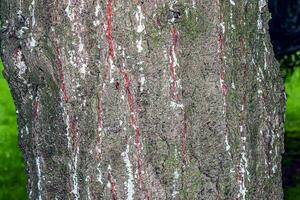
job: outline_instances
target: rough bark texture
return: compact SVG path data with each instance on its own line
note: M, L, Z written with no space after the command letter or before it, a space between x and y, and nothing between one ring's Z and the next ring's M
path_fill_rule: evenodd
M277 63L275 62L268 33L267 22L270 18L265 0L177 0L171 1L163 0L127 1L105 0L1 0L1 54L5 67L5 75L10 85L18 112L19 137L28 176L28 194L31 199L201 199L264 199L277 200L283 197L281 182L281 154L283 150L283 128L284 94L282 81Z

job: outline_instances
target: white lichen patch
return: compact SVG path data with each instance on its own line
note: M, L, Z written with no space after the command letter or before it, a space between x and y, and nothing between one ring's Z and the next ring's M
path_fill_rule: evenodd
M188 19L189 16L189 8L186 8L185 10L185 14Z
M263 24L261 16L261 14L259 13L257 21L257 26L258 30L262 30L263 28Z
M142 35L141 33L144 32L145 28L144 22L145 18L143 13L142 11L142 7L139 5L138 4L136 13L135 15L137 23L137 25L136 30L138 34L140 34L140 36L138 40L136 40L136 45L138 53L141 53L143 50L142 44L143 40Z
M230 4L233 6L235 6L235 1L234 0L230 0Z
M97 181L101 184L103 184L102 177L102 172L100 166L100 164L98 164L97 167Z
M183 109L184 107L184 105L179 103L177 103L173 101L172 102L171 100L170 107L174 109L179 108Z
M34 27L36 25L35 10L35 0L32 0L31 5L30 3L29 9L31 17L31 27Z
M257 26L258 30L263 30L265 33L265 29L263 29L263 23L262 18L263 8L267 6L267 2L264 0L259 0L258 4L259 10L257 22Z
M132 170L132 166L131 162L129 158L129 147L128 143L126 149L122 154L123 160L126 166L128 178L125 184L126 184L127 192L127 200L132 200L135 198L133 197L135 192L134 189L134 179Z
M140 87L140 91L143 92L146 79L145 78L144 74L140 74L140 80L141 86Z
M123 100L125 100L125 95L121 95L121 100L125 101Z
M79 198L79 193L78 176L77 172L78 166L78 159L79 149L78 147L74 153L73 151L72 161L69 161L69 168L71 176L73 189L72 189L71 193L74 195L74 199L78 200Z
M98 17L99 15L100 8L101 8L98 1L97 0L97 4L95 8L95 16Z
M143 21L145 18L143 14L142 9L140 5L137 6L137 11L135 16L138 24L137 27L136 31L139 33L143 32L145 28L145 26L143 22Z
M69 0L66 8L65 11L70 21L71 27L72 35L75 36L78 41L78 42L73 41L72 45L73 43L74 50L70 50L68 53L70 54L70 58L69 62L71 63L72 67L78 68L80 73L84 78L85 76L87 67L89 62L87 50L86 50L83 36L84 36L86 28L85 27L82 23L80 19L80 17L82 14L84 10L85 3L84 1L80 1L80 3L72 2L74 1Z
M233 23L233 12L231 7L230 10L230 16L231 28L234 30L236 28L234 24Z
M38 43L37 42L33 37L31 37L29 43L30 49L32 49L37 46Z
M86 191L87 189L87 194L88 200L91 200L90 186L89 185L90 180L90 176L87 176L85 180L87 186L85 187L87 187Z
M72 5L71 0L68 0L68 3L66 8L65 11L69 19L70 19L74 18L72 16L71 3Z
M196 6L196 1L194 0L192 0L192 8L194 8L195 10Z
M35 8L35 0L32 0L31 4L29 6L30 15L31 19L31 30L30 37L27 42L27 45L31 52L38 44L34 37L33 30L36 25ZM28 29L27 27L23 27L19 30L19 34L22 38L22 36L24 33L24 31ZM29 23L28 21L27 23Z
M79 194L78 175L78 163L79 147L80 146L76 145L75 149L72 144L72 140L70 132L71 128L70 122L70 118L66 108L64 105L63 100L63 94L61 94L61 104L60 104L63 110L64 120L64 121L66 125L66 134L68 146L69 151L70 151L72 156L68 162L68 166L70 174L71 179L72 189L71 193L73 194L74 199L78 200L79 198ZM74 136L78 138L78 134Z
M63 108L63 109L65 117L65 122L67 127L66 130L66 134L68 145L68 149L71 149L71 139L70 132L69 115L67 114L63 105L60 106Z
M261 96L263 93L264 92L260 89L259 88L257 92L258 94L259 95Z
M246 192L248 191L246 187L246 177L247 175L247 180L250 181L248 167L248 160L246 156L245 147L244 145L243 148L242 146L244 152L241 153L240 164L239 169L240 167L240 177L241 175L239 182L239 199L241 196L241 199L245 200L246 198Z
M23 59L23 55L21 50L19 49L18 48L14 54L13 58L14 64L18 69L19 70L18 75L19 78L24 80L26 82L24 78L23 77L23 73L24 75L27 69L27 65L25 63Z
M220 26L222 30L223 35L225 32L225 26L223 21L222 23L221 21Z
M178 63L178 62L175 49L175 44L173 44L171 50L172 56L169 56L169 59L171 63L173 58L174 64L173 62L174 65L174 69L176 66L177 68L179 64ZM177 73L175 72L174 72L175 74Z
M100 20L95 20L94 19L93 24L95 27L100 25Z
M29 20L27 20L29 19L25 20L25 22L24 26L20 27L17 31L17 38L25 38L23 37L25 32L28 30L29 30ZM23 14L22 16L22 12L20 9L17 13L17 16L19 21L23 21L24 19ZM6 26L7 28L8 22L9 21L6 21L6 25L4 25L4 27Z
M116 65L115 67L112 57L111 59L111 56L109 56L108 60L110 68L110 83L113 83L114 82L114 78L113 75L116 69Z
M42 195L41 197L42 191L42 180L41 167L43 159L41 156L38 156L35 158L37 170L37 176L38 182L37 180L38 192L38 199L41 200L42 200Z
M142 43L142 39L140 36L140 39L136 41L136 45L138 50L138 53L141 53L143 50Z
M177 190L177 184L180 174L179 174L177 169L176 169L173 174L173 186L172 197L174 200L179 192Z
M248 139L244 136L242 136L241 139L241 147L240 151L241 151L240 157L239 168L239 177L238 181L239 187L239 192L238 197L244 200L246 199L246 194L247 190L246 185L246 177L249 182L250 180L250 175L248 169L248 161L246 149L246 143L247 145L246 139ZM244 131L244 127L245 125L243 119L241 122L240 129L240 130L241 135ZM244 105L242 105L241 112L243 114L245 107L244 109Z
M145 32L145 27L144 23L145 17L143 13L142 8L140 5L137 5L137 10L135 15L137 23L136 31L139 36L139 39L136 40L136 45L138 54L143 52L143 32ZM144 88L145 81L145 77L142 73L144 69L142 65L143 65L144 61L140 60L137 63L138 66L139 64L139 69L141 73L140 75L140 79L139 81L141 85L140 86L140 92L143 92ZM125 54L124 52L124 54L123 57Z
M235 90L236 88L235 83L233 81L231 84L231 88Z
M29 133L29 130L27 125L25 125L25 132L28 136Z
M268 66L267 58L269 53L267 46L265 41L263 41L264 49L264 69L266 70Z
M259 0L259 10L262 14L263 10L263 8L267 6L267 4L266 0Z
M38 43L34 38L32 33L30 33L30 37L27 42L27 47L30 49L31 53L33 49L38 46Z
M225 147L226 151L229 151L231 147L228 140L228 136L226 133L225 138Z

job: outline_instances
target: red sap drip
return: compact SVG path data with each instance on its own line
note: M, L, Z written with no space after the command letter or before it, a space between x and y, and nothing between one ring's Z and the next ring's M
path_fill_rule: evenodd
M116 183L113 178L111 173L109 170L108 177L108 181L110 182L111 186L111 192L112 200L117 200L116 187Z
M38 97L35 97L35 98L32 104L33 114L34 121L35 120L39 119L38 118L38 113L39 101Z
M112 0L107 0L106 3L106 26L107 24L106 33L106 38L109 44L109 57L114 58L114 49L113 45L112 30Z
M137 154L138 162L137 160L138 172L138 177L141 182L142 170L141 149L140 136L140 130L137 123L137 119L136 112L134 104L134 97L131 90L131 86L130 79L128 73L125 69L122 69L121 72L123 76L124 82L125 91L127 95L127 99L129 107L130 113L130 123L134 129L135 131L135 144L137 149L138 155Z
M70 117L69 124L70 124L70 128L72 143L73 150L75 150L78 145L78 134L77 125L77 121L75 117Z
M56 46L56 51L57 55L56 64L58 69L60 80L60 88L63 93L64 104L65 103L67 103L69 99L68 95L67 94L65 83L63 70L62 65L61 56L61 52L59 48L57 47Z

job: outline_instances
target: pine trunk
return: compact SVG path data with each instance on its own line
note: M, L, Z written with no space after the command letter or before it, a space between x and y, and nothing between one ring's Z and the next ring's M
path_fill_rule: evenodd
M12 91L18 114L19 142L23 152L28 179L28 194L30 199L168 199L204 199L265 199L275 200L283 198L281 178L281 154L283 150L283 115L285 103L283 85L278 65L274 58L268 31L269 14L266 1L216 0L136 0L130 1L100 0L0 0L1 30L1 56L5 66L5 75Z

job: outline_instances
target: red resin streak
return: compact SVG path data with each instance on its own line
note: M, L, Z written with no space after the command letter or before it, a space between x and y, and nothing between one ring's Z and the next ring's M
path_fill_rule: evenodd
M61 58L61 51L59 47L59 43L58 40L55 40L54 43L54 45L57 57L56 60L56 64L58 69L60 80L60 88L63 93L64 104L65 103L67 103L69 98L67 94L65 83L63 70ZM56 9L55 12L56 12L54 16L53 17L54 23L59 23L58 21L60 20L59 9L59 1L57 0L55 0Z
M53 15L53 21L54 23L58 23L60 15L59 16L60 6L60 1L59 0L55 0L55 15Z
M138 158L138 164L137 162L138 168L138 176L139 180L141 180L142 174L142 168L141 151L140 134L140 130L137 124L137 120L135 108L134 103L134 97L131 91L131 85L129 76L126 70L122 69L121 72L123 76L124 82L125 91L127 95L128 105L129 103L130 117L130 123L135 130L135 144L137 148L138 152L137 156Z
M112 0L107 0L106 3L106 24L107 26L105 36L106 34L106 38L109 44L109 56L112 58L114 58L114 49L113 45L112 30Z
M130 123L134 129L135 131L135 144L137 148L138 153L137 154L138 162L137 160L138 172L138 178L141 182L142 180L141 178L142 174L142 168L141 151L140 134L140 130L138 126L137 125L137 120L135 108L134 103L134 97L131 90L131 85L130 81L129 76L126 70L122 69L121 70L121 74L123 75L125 91L127 95L128 105L129 103L130 117ZM105 35L109 45L109 49L108 58L114 59L115 54L114 50L112 32L112 1L114 0L107 0L106 3L106 24L107 26ZM116 199L115 186L115 182L112 181L112 178L110 172L108 177L112 185L112 190L111 188L112 196L112 200ZM115 87L118 88L118 86Z
M170 67L170 71L172 80L172 87L171 87L173 98L177 99L177 94L176 81L175 64L175 59L174 55L176 51L177 39L177 31L175 26L173 24L171 28L172 40L172 44L169 49L169 55L171 59Z
M65 83L63 70L62 66L62 62L60 58L61 58L61 52L59 48L57 46L56 48L56 52L57 56L56 63L58 70L60 78L60 88L63 93L64 102L67 103L69 99L68 95L67 94Z
M172 24L171 29L172 43L169 49L170 63L170 71L172 82L171 90L172 92L172 96L175 101L179 101L180 100L177 94L176 78L175 67L176 67L175 58L177 44L178 36L176 28L176 26ZM186 114L183 110L183 116L181 132L181 139L182 153L182 157L183 163L186 163L186 154L187 134L187 119Z
M77 121L75 117L70 117L69 124L70 124L70 128L72 143L73 150L76 152L76 148L78 144L78 134L77 125Z
M109 170L108 177L108 181L110 182L111 186L111 188L112 200L117 200L116 187L116 183L113 179L111 172Z
M101 149L101 137L99 132L102 130L103 126L103 117L102 102L102 98L99 96L98 95L97 102L97 106L98 122L98 135L96 141L96 159L98 160L100 159Z
M39 102L38 97L36 97L33 102L32 105L33 112L33 116L34 120L37 120L38 118L38 112Z

